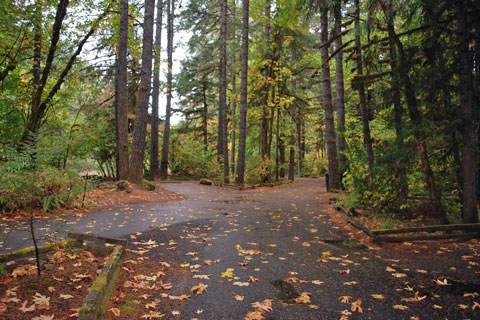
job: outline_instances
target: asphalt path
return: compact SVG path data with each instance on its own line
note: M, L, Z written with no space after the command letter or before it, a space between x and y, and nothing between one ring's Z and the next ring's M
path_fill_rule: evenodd
M186 294L191 296L179 310L164 317L174 319L242 319L249 316L253 319L332 319L437 319L480 319L480 306L474 307L480 291L478 242L452 242L427 244L410 251L408 242L404 247L371 248L352 247L346 242L331 244L332 240L348 239L350 235L343 233L326 212L321 210L321 201L325 202L323 181L303 178L279 187L239 191L200 185L189 182L166 186L169 190L182 193L186 198L173 206L184 215L191 213L194 218L162 228L157 228L139 235L137 241L153 241L158 244L145 254L152 261L168 258L187 274L187 279L174 284L169 294ZM195 294L191 289L201 284L209 286L200 294ZM159 301L163 298L157 293Z
M196 182L158 183L163 187L184 197L179 200L121 207L75 216L64 216L36 221L36 229L39 236L49 235L50 239L62 238L68 230L108 237L126 238L130 240L129 255L137 253L153 263L159 263L166 258L174 264L173 269L182 271L182 275L166 293L173 295L185 294L191 296L173 313L165 313L164 319L243 319L249 316L254 319L480 319L480 279L480 249L477 241L464 242L426 243L420 247L408 243L398 247L353 247L341 240L350 239L332 220L325 208L324 184L322 180L302 178L291 184L240 191L232 189L201 185ZM5 223L1 225L3 237L0 253L31 245L28 222ZM148 292L159 301L165 301L164 291ZM197 294L191 290L201 282L206 290ZM139 243L155 243L147 250L139 250Z

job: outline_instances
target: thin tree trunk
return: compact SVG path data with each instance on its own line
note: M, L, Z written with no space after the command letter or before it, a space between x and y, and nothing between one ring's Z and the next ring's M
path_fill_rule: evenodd
M288 179L293 181L294 180L295 172L295 146L297 146L295 137L295 133L293 132L290 136L290 142L289 163L289 168ZM292 124L296 127L296 116L297 118L295 105L294 102L291 106L291 108ZM296 95L296 78L292 76L291 82L292 92L292 96L295 97ZM295 55L294 53L294 57L295 59Z
M163 180L167 179L168 175L168 158L169 154L170 132L171 103L172 87L173 73L172 75L173 59L173 34L174 12L174 0L167 0L167 12L168 16L167 19L168 23L167 38L167 65L168 69L167 76L167 97L166 108L165 125L163 137L162 152L160 172L160 178Z
M336 99L337 125L337 140L339 163L339 173L341 177L346 170L345 145L345 111L344 82L343 59L341 28L342 21L341 10L341 1L337 0L334 7L335 29L335 51L337 51L335 58L336 68L335 78L336 84Z
M332 107L331 85L330 80L330 71L328 59L328 46L326 45L328 41L328 9L326 5L326 0L323 0L320 20L321 28L321 39L322 47L320 50L322 62L322 88L323 104L325 116L325 124L326 128L325 132L327 141L327 147L328 167L330 179L330 183L329 185L330 189L340 189L340 179L338 168L337 148L334 124L334 119Z
M203 130L204 146L204 150L206 154L208 151L208 108L206 94L206 90L207 90L205 81L203 83L202 93L203 99Z
M358 79L356 84L359 96L359 106L361 117L364 139L364 143L367 155L367 159L369 172L369 177L370 183L374 177L373 173L374 159L372 143L369 124L369 118L368 114L363 74L363 65L361 48L360 33L360 13L359 0L355 0L355 18L354 16L355 24L355 30L356 64Z
M159 176L159 143L158 139L159 129L159 113L158 109L159 105L159 89L160 83L159 78L160 74L161 52L161 34L163 10L163 0L157 0L157 14L154 52L154 74L152 94L152 109L151 132L150 168L150 178L153 180Z
M241 61L241 86L240 107L239 130L239 143L237 163L237 169L235 183L240 186L244 186L245 163L246 141L247 106L248 62L248 47L249 19L249 0L242 0L243 7L242 11L242 38Z
M281 121L282 133L280 133L279 147L280 159L280 178L283 179L285 178L285 150L285 138L286 138L283 132L284 132L284 122L283 117Z
M223 155L224 181L225 183L229 183L228 147L227 112L226 98L227 76L227 0L220 0L221 9L220 12L221 17L220 40L221 45L220 70L220 79L219 102L219 137L218 141L221 146L221 155Z
M278 182L279 180L279 157L280 139L279 135L280 133L279 127L280 123L280 114L279 105L277 108L276 131L276 137L275 156L275 181Z
M117 180L127 180L129 167L128 142L128 106L127 71L127 57L128 35L128 0L120 0L120 9L119 38L117 64L116 95L115 111L116 119L116 123L117 165Z
M264 86L263 91L264 95L263 100L261 122L261 149L262 161L264 162L268 160L270 152L268 140L269 124L268 125L269 99L270 85L269 85L271 66L271 61L270 64L266 64L263 71L264 81ZM264 15L267 21L264 25L263 34L264 32L264 40L266 43L264 51L264 59L266 60L270 59L270 17L271 5L269 0L265 7L264 11ZM268 171L262 179L262 182L267 182L269 177Z
M459 77L459 88L461 104L462 120L462 140L461 149L462 159L463 193L463 223L470 223L478 222L477 194L476 163L476 147L475 138L473 105L474 95L474 89L472 73L473 73L473 59L469 49L470 38L467 27L468 20L467 11L469 6L466 0L462 0L457 5L458 26L457 27L458 54L461 67Z
M145 15L143 27L144 30L143 35L142 62L141 77L137 99L134 126L134 133L132 145L132 152L128 178L130 182L134 183L138 185L143 185L143 165L145 152L147 119L148 113L148 108L151 86L152 65L153 43L154 16L155 4L155 0L145 0Z
M236 81L236 51L234 48L232 51L232 97L233 95L232 102L231 118L232 124L232 132L231 139L232 143L231 152L231 172L233 176L235 172L236 140L236 104L237 100ZM236 42L236 1L234 0L232 2L232 32L233 36L232 43L235 44Z

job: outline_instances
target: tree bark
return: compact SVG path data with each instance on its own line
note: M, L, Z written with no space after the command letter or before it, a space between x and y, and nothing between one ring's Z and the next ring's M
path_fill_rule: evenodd
M159 78L160 74L161 52L161 34L163 10L163 0L157 0L157 14L154 50L154 74L152 94L152 108L151 131L150 169L150 178L153 180L159 177L160 172L159 163L159 141L158 137L159 131L159 113L158 109L159 105L159 89L160 83Z
M146 129L148 112L148 108L151 86L152 65L153 43L154 16L155 0L145 0L145 15L143 27L144 32L143 35L142 62L141 77L136 105L135 119L134 124L134 133L132 145L132 152L129 170L129 181L138 185L143 185L143 165L145 152L146 136Z
M265 64L263 72L264 80L262 113L261 120L261 140L260 138L262 161L264 164L270 159L269 129L269 105L270 79L273 77L270 73L272 69L271 67L272 61L269 62L271 63ZM264 9L264 15L267 21L264 25L263 31L264 35L265 46L263 55L265 60L267 60L271 59L270 53L271 46L270 37L270 19L271 5L270 0L268 0ZM266 183L269 179L268 165L264 165L267 171L262 175L262 183Z
M220 0L220 18L221 22L220 31L221 54L220 61L220 73L219 108L219 135L218 142L221 147L221 151L224 173L224 182L229 183L228 147L227 112L226 98L227 76L227 0Z
M475 117L473 110L474 93L473 76L473 58L469 49L469 45L471 38L467 28L468 18L468 1L463 0L457 3L457 14L458 18L457 35L457 49L461 68L459 75L459 89L461 106L462 122L461 130L462 134L461 155L463 184L463 223L470 223L478 222L477 194L476 163L476 155L477 153L475 139L475 129L473 120Z
M332 101L330 77L330 69L328 59L329 53L328 55L329 46L327 45L328 41L328 10L325 0L323 0L322 4L320 20L321 28L321 40L322 46L320 50L322 62L322 87L323 105L325 116L325 124L326 128L325 133L327 141L327 149L328 167L330 179L330 189L340 189L340 179L338 168L337 148L334 124L334 119L332 107Z
M129 161L128 156L128 118L127 73L127 57L128 35L128 0L120 0L120 11L119 38L117 64L117 82L116 103L116 123L117 171L117 180L124 180L128 178Z
M244 186L245 162L246 141L247 105L247 95L248 93L247 89L248 81L248 47L249 19L249 0L242 0L243 7L242 12L242 38L241 61L241 86L240 107L239 130L239 143L237 163L237 169L235 183L240 186Z
M171 103L172 85L173 73L172 75L173 57L173 34L174 12L174 0L167 0L167 12L168 16L167 19L168 23L167 38L167 63L168 67L167 78L167 99L166 108L165 125L163 137L162 152L160 172L160 178L163 180L167 179L168 175L168 157L169 153L170 131Z
M232 142L231 153L231 172L233 176L235 172L236 141L236 104L237 100L236 81L236 51L234 48L232 51L232 102L231 118L232 126L231 144ZM233 36L232 43L235 44L236 42L236 1L234 0L232 2L232 32Z
M345 108L344 81L343 58L341 28L342 21L341 8L341 1L337 0L333 9L333 11L335 22L335 51L337 51L335 56L336 70L335 76L336 96L337 128L337 140L339 163L339 173L341 177L346 170L345 145Z
M208 109L206 93L207 88L205 82L203 82L202 92L203 106L203 130L204 146L204 150L206 154L208 151Z
M355 30L356 64L358 79L356 84L359 96L359 106L361 117L364 139L364 143L366 151L369 173L369 181L371 182L374 177L373 171L374 161L374 157L371 137L369 123L369 117L368 115L366 98L363 74L363 65L361 48L360 33L360 13L359 0L354 0L355 8Z

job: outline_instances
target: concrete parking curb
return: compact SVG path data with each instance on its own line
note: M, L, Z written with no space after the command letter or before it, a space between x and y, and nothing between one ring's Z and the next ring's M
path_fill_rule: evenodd
M116 283L121 268L125 250L122 245L117 245L112 252L110 257L102 271L97 277L90 288L89 292L82 306L79 311L79 320L90 320L103 319L109 304L110 298Z

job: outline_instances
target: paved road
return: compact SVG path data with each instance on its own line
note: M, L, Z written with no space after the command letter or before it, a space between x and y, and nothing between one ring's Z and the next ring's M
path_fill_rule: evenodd
M157 310L168 310L168 301L162 294L178 295L187 294L192 297L180 306L175 304L175 314L167 313L164 318L179 319L242 319L256 308L251 303L272 300L271 311L262 314L267 319L341 319L410 319L480 319L480 296L480 248L477 242L450 242L418 245L386 246L382 248L354 248L327 243L323 240L348 239L331 220L327 212L321 210L320 204L324 189L322 181L314 179L298 179L292 184L269 188L240 191L200 185L195 182L167 183L161 186L185 196L183 200L132 206L91 213L81 217L62 217L56 220L41 220L36 229L53 237L60 237L68 230L87 232L102 236L131 238L136 235L137 244L151 240L158 244L146 252L137 251L144 245L129 244L129 248L139 252L139 256L157 270L161 261L168 260L172 265L163 281L174 279L172 290L142 292L150 295L150 300L162 301ZM28 230L17 230L5 239L0 252L28 245ZM189 291L201 282L208 285L206 292L197 295ZM209 275L209 279L197 279L194 275ZM2 232L8 231L8 225L2 224ZM129 252L129 258L137 258L136 253ZM449 285L441 285L433 280L438 280Z
M330 219L328 214L320 210L319 199L325 189L319 179L297 179L294 184L240 192L188 183L166 186L170 190L183 193L187 199L174 205L184 216L191 212L191 219L162 229L156 228L139 236L138 241L152 240L160 245L145 254L153 261L167 259L175 263L174 269L185 269L186 280L176 282L168 294L188 294L192 296L180 309L178 315L166 314L167 319L242 319L255 309L251 303L272 299L272 310L263 314L266 319L341 319L416 319L480 319L480 306L472 310L479 298L474 292L480 293L478 244L473 242L417 246L389 247L383 249L355 248L326 243L322 240L343 239L347 238ZM198 295L191 293L189 289L201 282L208 285L207 291ZM197 274L210 275L209 279L194 279ZM445 279L449 285L443 286L433 281ZM157 291L155 298L165 301ZM302 294L310 298L302 301ZM351 302L342 303L341 297Z

